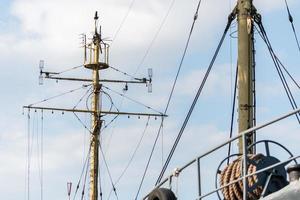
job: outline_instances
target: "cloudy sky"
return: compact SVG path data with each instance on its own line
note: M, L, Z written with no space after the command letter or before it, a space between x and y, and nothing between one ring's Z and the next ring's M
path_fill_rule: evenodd
M28 199L28 156L27 152L28 132L31 132L30 147L30 180L29 185L30 199L40 199L41 185L40 176L41 113L32 111L28 130L27 109L22 116L22 106L81 87L81 83L70 83L45 80L42 86L38 85L38 64L41 59L45 60L45 68L50 71L61 71L83 64L83 51L80 47L80 34L85 33L90 36L93 26L93 17L95 10L99 12L103 35L111 44L110 65L139 77L147 76L147 68L153 68L154 74L153 93L149 94L145 86L129 85L129 90L126 95L163 112L167 100L187 37L198 1L194 0L179 1L173 0L49 0L1 0L0 5L0 79L1 102L0 127L0 198L10 200ZM160 171L162 164L177 134L224 29L229 12L235 4L235 0L202 0L199 15L186 57L164 126L163 137L160 138L142 188L140 197L150 191ZM168 175L175 167L179 167L228 137L230 121L236 54L235 25L231 28L232 37L227 37L214 67L168 170ZM72 197L82 170L88 147L88 133L78 121L72 113L58 113L44 112L44 148L43 185L44 199L67 199L67 182L73 182ZM258 10L263 16L264 25L276 52L298 82L300 78L300 56L287 16L283 0L254 1ZM257 62L257 120L259 124L292 110L267 51L260 38L256 34ZM103 150L114 183L125 168L141 136L148 118L126 117L119 118L102 133ZM115 187L120 200L134 198L154 140L160 121L151 118L140 147L127 171ZM298 146L300 141L298 124L294 116L259 133L258 139L271 138L281 142L296 154L300 154ZM179 197L194 198L196 194L195 180L190 178L196 170L192 169L180 177L174 187ZM73 107L88 89L84 88L43 104L42 106ZM151 111L111 92L114 103L120 110L149 112ZM204 163L206 178L214 176L216 166L225 156L226 148L214 155L214 159L208 159ZM111 184L106 167L101 157L101 179L104 199L109 199ZM300 1L288 0L293 15L296 31L300 32ZM108 78L131 79L113 70L102 71L101 77ZM91 72L78 69L62 75L88 78ZM288 80L297 102L300 100L299 89ZM105 85L122 94L124 85ZM89 125L89 115L78 115L85 124ZM109 109L108 98L103 96L103 109ZM274 147L275 152L283 158L288 156ZM185 195L183 191L188 184L191 197ZM76 198L80 200L83 180ZM78 107L85 108L85 102L81 102ZM211 189L212 185L207 184L206 190ZM107 124L112 118L105 117ZM117 199L112 193L110 199ZM85 192L88 193L88 180Z

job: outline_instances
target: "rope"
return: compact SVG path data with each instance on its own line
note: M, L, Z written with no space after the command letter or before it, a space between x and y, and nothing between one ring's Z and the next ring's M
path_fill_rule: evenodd
M208 68L203 79L194 99L192 104L185 119L181 128L179 132L172 148L170 152L162 170L156 182L156 185L160 182L165 172L172 157L179 142L187 124L192 113L202 91L204 87L210 72L213 66L219 52L224 40L227 33L230 27L232 21L235 17L234 13L233 13L229 16L228 21L226 27L220 41L212 59ZM199 4L201 2L200 0Z
M243 160L241 155L240 157L230 164L226 166L224 170L221 172L220 179L220 185L223 186L229 184L234 181L242 177L242 173ZM243 200L243 181L239 181L226 187L221 190L223 194L225 200ZM261 161L263 157L262 153L257 155L249 155L247 156L249 160L250 163L248 167L247 173L250 174L255 173L257 170L256 164ZM263 187L259 184L256 188L251 191L247 191L247 200L255 200L259 199L263 191ZM249 187L250 188L259 182L257 175L253 175L253 176L247 178L247 183Z
M299 52L300 50L300 46L297 34L295 28L293 21L293 17L292 16L288 5L287 0L285 0L285 3L288 15L289 20L291 24L291 25L294 35Z

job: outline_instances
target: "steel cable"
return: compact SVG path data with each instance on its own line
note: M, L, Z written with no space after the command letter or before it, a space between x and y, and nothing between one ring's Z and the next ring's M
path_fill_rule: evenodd
M237 90L238 74L238 66L237 64L236 69L235 82L234 87L233 102L232 109L231 118L230 133L229 138L231 138L233 134L233 130L234 120L235 113L236 97ZM229 144L227 156L228 156L227 164L229 164L230 159L231 149L232 142L229 143Z
M186 117L180 130L177 136L173 146L170 152L162 170L156 182L156 185L161 181L171 159L179 142L187 124L193 111L196 104L200 95L201 94L208 77L212 68L217 57L224 40L227 33L230 27L231 23L235 17L235 14L233 13L228 17L228 21L225 29L217 48L211 61L207 70L194 99Z
M290 11L287 1L288 0L285 0L285 3L288 15L289 20L291 24L291 25L294 35L299 52L300 50L300 46L298 38L295 27L293 22L293 18Z
M201 0L199 0L193 20L185 46L178 68L172 87L166 106L164 113L165 115L167 112L173 95L177 81L179 75L185 58L190 41L198 15L199 9L201 4ZM135 197L135 200L137 200L138 196L145 178L151 160L161 131L163 126L164 118L163 116L162 119L162 120L158 131L153 145L150 153L149 158L146 165L142 178L140 182L138 190Z
M280 66L279 60L275 53L269 40L267 34L261 21L261 18L259 17L257 18L256 19L256 23L257 23L260 30L259 35L261 36L263 40L266 44L272 59L274 63L276 69L281 81L287 95L291 105L293 109L297 109L297 104L295 100L287 82ZM295 115L296 117L299 124L300 124L300 120L298 115L296 113Z

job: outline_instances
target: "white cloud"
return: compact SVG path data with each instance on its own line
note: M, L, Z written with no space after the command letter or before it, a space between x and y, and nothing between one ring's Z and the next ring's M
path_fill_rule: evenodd
M92 30L94 10L99 10L104 37L112 37L120 24L131 0L124 1L116 0L92 0L88 1L72 0L15 0L13 4L11 13L18 23L18 27L10 33L0 34L1 69L5 75L2 87L7 87L8 83L12 89L2 99L6 111L11 107L15 107L13 114L1 115L1 127L6 130L0 134L0 157L7 161L4 166L0 168L1 186L3 193L7 198L19 199L23 197L23 178L13 189L10 184L13 176L17 181L24 176L26 139L23 127L19 127L22 122L16 113L20 111L19 104L25 104L45 96L52 96L54 91L62 91L74 85L63 86L59 83L53 90L45 86L37 89L31 85L35 81L30 81L36 68L39 59L45 59L48 67L54 70L59 70L65 66L74 66L82 62L82 51L78 49L79 43L78 34ZM154 90L154 95L139 95L138 99L154 107L163 108L173 79L172 74L176 69L194 12L197 1L185 2L176 1L168 19L144 64L148 66L154 66L155 77ZM76 118L61 118L56 115L47 122L52 125L48 127L45 157L48 161L45 170L47 196L53 199L60 199L65 198L65 185L67 180L72 179L74 184L81 170L83 143L83 135L77 130L68 127ZM141 1L137 0L114 44L112 50L112 63L122 67L124 71L134 71L135 67L139 62L159 25L165 13L170 1ZM197 51L202 59L202 53L215 46L214 42L217 34L221 33L230 7L220 0L211 1L203 1L188 55L193 61L197 59L195 55L189 52ZM190 125L175 155L176 159L170 168L180 165L189 160L196 154L203 152L226 137L226 133L218 125L200 125L202 118L199 117L199 123ZM122 128L116 127L109 152L112 157L108 159L114 178L120 173L133 150L143 126L133 120L129 122L120 120L123 125L128 123L131 127ZM140 150L131 170L129 170L124 182L119 186L120 193L132 198L138 180L131 177L140 177L152 144L157 127L151 128L145 139L143 145L144 149ZM192 67L180 79L176 95L177 101L172 103L179 108L184 106L178 104L183 97L188 98L193 95L203 76L203 70ZM229 67L224 64L219 64L217 72L213 71L208 81L207 93L210 98L215 94L211 91L216 90L224 95L230 89L225 83L229 83L230 76ZM172 111L176 116L167 120L165 132L165 153L171 145L181 123L182 113L177 113L173 106ZM146 189L151 187L161 165L160 150L157 150L146 181ZM257 7L270 13L283 9L281 0L274 1L257 1ZM292 136L293 143L287 139L283 143L290 144L296 151L298 136ZM138 89L132 86L132 98L142 90L146 93L146 88ZM277 93L275 88L266 86L268 91L276 97ZM105 177L105 189L110 190L109 178ZM282 130L290 129L294 133L297 129L287 124ZM34 179L34 190L38 191L38 182ZM60 105L66 105L72 97L66 97L67 100ZM290 1L291 5L296 5L297 1ZM122 108L129 109L133 107L127 105ZM276 133L276 138L284 137ZM105 135L104 142L110 137ZM13 121L15 128L10 128ZM186 64L190 66L189 59ZM160 121L155 121L156 126ZM101 169L105 172L104 165ZM33 173L38 169L33 168Z

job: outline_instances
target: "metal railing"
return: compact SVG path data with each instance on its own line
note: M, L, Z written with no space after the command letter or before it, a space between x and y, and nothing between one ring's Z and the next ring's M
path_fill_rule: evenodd
M250 134L254 131L256 131L287 118L291 116L300 112L300 109L298 109L265 123L246 130L242 132L238 135L229 139L213 148L192 160L185 165L178 169L177 168L177 173L181 173L184 170L190 166L195 163L197 164L197 171L198 193L198 197L195 199L200 200L221 190L227 187L240 181L243 181L243 200L247 200L247 178L261 173L269 170L276 167L284 165L292 161L300 158L300 155L291 157L286 160L272 165L262 169L250 174L247 173L247 164L248 160L247 155L247 151L246 140L246 136ZM223 186L217 188L203 195L201 189L201 159L207 156L241 137L243 138L243 148L244 150L242 155L243 159L243 176ZM168 182L172 183L172 178L176 175L171 174L159 183L154 189L159 188ZM150 193L142 199L147 199Z

